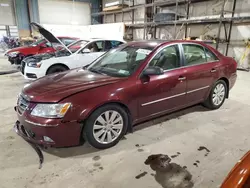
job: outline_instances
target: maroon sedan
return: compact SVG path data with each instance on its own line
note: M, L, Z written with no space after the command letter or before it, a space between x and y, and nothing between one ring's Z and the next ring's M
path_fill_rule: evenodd
M16 109L18 120L15 125L16 132L24 138L38 144L53 146L57 147L78 145L82 138L90 143L94 147L102 149L115 146L127 131L131 131L134 124L174 111L196 104L201 103L211 109L217 109L223 104L236 80L236 69L237 65L233 58L226 57L211 47L201 42L191 41L143 41L128 43L106 53L87 67L77 69L46 76L24 87L18 99Z

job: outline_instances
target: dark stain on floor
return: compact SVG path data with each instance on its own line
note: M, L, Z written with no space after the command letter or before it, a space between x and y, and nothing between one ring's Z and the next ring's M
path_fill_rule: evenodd
M211 151L204 146L200 146L198 149L198 151L200 151L204 150L208 153Z
M179 152L178 151L176 155L172 155L171 158L175 158L179 156L181 153Z
M193 163L194 166L198 167L198 164L197 163Z
M141 173L134 177L137 179L139 179L145 176L147 173L146 171L145 171Z
M141 152L145 151L144 150L140 148L136 151Z
M198 160L196 160L196 163L200 163L200 161Z
M101 165L102 164L97 162L92 165L95 167L100 167Z
M155 180L164 188L191 188L194 186L191 173L186 169L175 163L170 163L171 159L168 155L160 154L156 154L154 155L150 155L144 163L147 165L150 165L151 169L155 171L156 172L155 176Z
M92 159L95 161L97 161L101 159L101 157L99 156L94 156Z
M101 166L98 168L101 170L105 169Z

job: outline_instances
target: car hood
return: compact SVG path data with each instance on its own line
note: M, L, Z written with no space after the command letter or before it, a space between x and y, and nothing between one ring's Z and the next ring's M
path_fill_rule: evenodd
M31 46L23 46L21 47L13 48L7 51L6 54L10 54L9 53L18 51L21 52L24 50L30 49L35 47Z
M62 45L64 49L65 49L71 54L73 53L66 47L68 46L65 46L61 40L60 40L49 31L47 30L39 24L34 22L31 22L30 25L34 28L42 35L43 35L43 37L51 43L56 43Z
M124 79L124 78L111 77L104 75L93 73L83 69L79 68L80 69L75 69L68 71L50 75L46 76L24 86L22 93L29 101L36 102L43 102L47 103L52 102L58 102L63 99L67 97L76 93L106 85L114 83Z

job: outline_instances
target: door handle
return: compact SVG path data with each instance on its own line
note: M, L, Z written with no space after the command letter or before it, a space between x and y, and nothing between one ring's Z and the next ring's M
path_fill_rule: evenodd
M182 81L186 79L186 77L181 76L177 79L180 81Z
M213 70L212 68L210 72L212 73L217 71L217 70L213 68Z

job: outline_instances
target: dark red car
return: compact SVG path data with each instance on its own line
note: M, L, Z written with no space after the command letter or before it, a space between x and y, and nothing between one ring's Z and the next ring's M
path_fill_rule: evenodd
M20 64L23 58L30 56L37 54L50 53L57 51L56 50L51 44L51 42L50 42L45 39L39 39L39 40L27 46L23 46L15 48L8 50L5 54L8 58L11 64ZM74 37L60 36L56 38L58 39L66 46L78 40L78 38Z
M36 143L58 147L65 146L71 146L79 144L81 139L87 140L93 146L101 149L114 146L123 136L127 131L131 131L134 124L174 111L196 104L201 103L211 109L217 109L223 104L236 80L236 69L237 65L234 59L223 55L211 47L201 42L191 41L140 41L126 44L110 51L93 62L90 66L50 75L37 80L25 86L18 99L16 110L18 118L15 127L16 132L24 138Z

